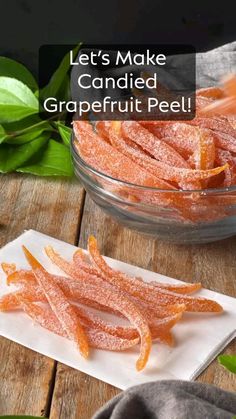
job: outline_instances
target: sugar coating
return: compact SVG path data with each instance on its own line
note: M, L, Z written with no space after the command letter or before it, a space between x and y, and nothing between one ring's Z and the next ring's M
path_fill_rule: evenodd
M138 123L134 121L125 121L122 125L122 133L130 139L135 143L139 144L142 148L150 153L154 157L158 160L177 167L181 167L188 168L188 164L176 150L167 144L163 142L158 138L143 127Z
M94 278L93 282L84 277L80 282L78 293L80 293L83 297L94 300L102 304L120 311L131 323L135 327L136 327L140 335L141 341L140 356L136 365L137 369L143 369L147 362L151 348L151 334L146 320L139 311L137 307L127 298L124 295L121 290L119 290L111 286L103 286L104 281ZM46 251L51 260L73 278L78 279L80 278L80 274L67 262L56 253L51 247L47 247Z
M66 337L73 340L70 336L68 336L57 317L54 313L50 308L43 308L22 298L19 299L19 300L23 309L32 319L38 323L43 327L61 336ZM89 345L95 348L108 350L115 351L120 351L128 349L138 344L139 340L137 337L133 339L125 339L115 336L110 335L106 332L90 328L86 328L86 334L88 338Z
M107 174L112 177L139 185L155 187L159 187L155 179L151 174L142 169L127 157L122 154L117 150L116 150L109 144L93 132L90 131L85 123L80 121L73 124L79 144L79 150L81 155L85 160L85 161L98 170Z
M162 302L169 304L184 304L187 311L220 311L223 309L215 301L197 297L193 297L186 295L179 295L171 291L153 286L152 284L142 282L133 277L130 277L109 267L100 254L98 249L96 240L94 237L90 237L88 243L88 248L92 259L96 266L102 271L107 273L107 277L110 281L110 283L114 284L121 288L123 288L133 295L138 297L141 295L149 302L155 303Z

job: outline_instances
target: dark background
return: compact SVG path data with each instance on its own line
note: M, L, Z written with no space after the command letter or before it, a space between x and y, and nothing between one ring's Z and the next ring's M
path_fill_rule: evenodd
M235 0L220 1L216 0L186 0L182 1L172 0L107 0L103 1L75 0L62 1L58 0L8 0L1 2L0 14L1 18L0 31L0 55L5 55L21 61L35 72L37 71L38 49L40 45L50 43L69 44L81 41L88 43L134 43L138 44L157 43L183 43L191 44L199 51L204 51L236 39L236 4Z

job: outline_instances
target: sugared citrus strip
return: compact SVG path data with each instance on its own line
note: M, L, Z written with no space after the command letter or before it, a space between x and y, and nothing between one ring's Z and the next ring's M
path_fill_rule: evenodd
M98 276L106 280L106 279L105 275L95 267L90 264L85 254L82 249L79 249L75 251L73 255L73 262L76 268L80 271L82 270L83 271L89 273L87 274Z
M222 98L224 94L223 90L219 87L216 87L212 86L214 87L203 88L197 89L196 94L196 96L200 96L208 98L217 99L218 99Z
M83 308L80 306L75 305L74 308L79 317L82 324L88 327L102 331L111 335L126 339L136 339L139 335L137 330L129 326L121 326L112 324L103 320L98 316L92 313L87 309ZM156 318L153 314L150 308L145 309L140 307L140 302L136 301L142 314L148 319L148 323L150 326L151 334L153 339L158 339L167 344L170 344L173 339L169 331L181 318L183 310L176 310L176 314L170 315L171 310L165 312L163 309L163 318ZM20 307L19 300L24 300L28 302L47 302L46 296L38 285L35 286L30 285L23 287L21 291L19 291L5 295L0 300L0 311L7 311L18 310ZM81 297L78 301L81 302ZM174 306L173 308L173 314L174 312ZM82 303L84 302L82 298Z
M126 296L134 302L139 308L144 316L148 321L149 325L153 319L157 318L161 318L171 315L169 314L181 313L185 311L185 307L184 304L177 304L173 305L165 306L151 302L146 301L143 295L140 295L140 297L135 296L127 292L127 290L123 292L125 292ZM105 273L89 264L86 260L86 258L82 250L80 249L74 253L73 258L75 269L78 270L77 272L81 274L81 269L85 272L90 275L99 277L108 283L107 277ZM64 263L61 259L60 264ZM192 285L190 284L186 284L187 286ZM176 289L176 286L173 287ZM193 284L195 288L195 284Z
M225 95L228 96L232 96L236 97L236 76L235 74L231 74L224 78L223 83L223 90Z
M1 265L2 269L5 274L9 275L15 272L16 268L16 265L14 264L5 263L1 263Z
M192 120L186 121L185 122L192 125L196 125L203 128L207 128L217 132L222 133L228 134L234 137L236 136L236 131L225 118L219 117L206 118L202 117L197 117Z
M77 302L101 311L108 312L117 315L121 315L121 313L114 309L102 305L97 302L81 297L81 293L77 291L79 287L78 279L81 280L84 278L94 284L93 280L95 273L97 277L101 273L95 268L90 267L81 271L82 267L77 263L74 268L77 274L77 280L70 279L70 287L68 287L68 278L60 276L53 275L54 279L68 298L73 302ZM145 302L139 299L135 299L128 294L126 296L133 299L132 300L139 308L141 312L150 322L157 318L162 318L170 315L171 314L180 313L185 310L185 306L178 304L168 306L145 304ZM35 276L32 271L20 270L12 274L7 277L7 282L9 285L13 283L16 285L25 285L25 290L31 290L34 296L34 287L37 283ZM14 309L18 307L14 300L10 305L10 309ZM97 281L98 278L95 277L96 284L100 286ZM59 264L62 268L63 264L63 260ZM7 296L3 296L4 300L6 302ZM38 301L34 297L32 301ZM105 286L103 282L101 286Z
M89 326L95 329L102 330L107 333L111 335L120 337L124 339L134 339L140 337L136 329L129 326L122 326L114 325L104 322L101 326L101 321L97 322L99 323ZM168 333L173 326L182 318L182 314L178 314L178 315L167 317L163 319L155 320L150 326L151 333L153 339L161 338L165 338L166 333Z
M21 307L32 319L43 327L61 336L68 338L67 334L61 325L57 317L54 313L50 308L45 308L41 307L34 303L30 302L19 294L18 299ZM131 340L125 339L115 336L110 335L104 331L88 328L86 328L86 332L88 340L90 346L95 348L108 350L115 351L121 351L126 350L138 344L139 342L139 338L135 338Z
M162 141L166 142L177 150L182 155L186 158L193 153L196 148L198 135L195 127L185 123L173 122L168 124L159 126L151 125L147 126L147 129L154 133L156 132L161 137Z
M23 246L24 253L34 273L39 285L43 290L52 310L59 321L63 329L67 335L70 339L75 341L79 348L80 352L83 357L87 358L89 354L89 349L87 337L85 332L73 307L61 289L54 280L52 276L50 275L25 247Z
M102 289L103 288L110 285L113 289L115 284L110 284L107 280L106 275L97 269L89 266L86 268L84 261L82 266L80 262L74 265L70 263L64 259L58 254L51 249L51 258L56 265L65 273L73 278L76 278L80 281L88 282L93 284ZM140 292L139 295L135 294L134 292L130 293L126 290L122 290L125 297L131 301L138 306L141 313L148 321L148 322L155 318L162 318L171 314L182 313L185 309L185 304L167 304L163 305L160 301L157 306L156 301L150 301L146 299L144 294ZM73 284L73 290L71 286L69 290L65 290L69 295L79 298L77 295L77 288L80 287L79 282L77 284ZM76 254L81 260L81 253L77 251L74 259L76 259ZM68 284L63 281L62 285L63 289Z
M139 338L133 339L134 340L129 340L110 335L104 332L94 329L86 329L87 332L90 345L98 349L102 349L112 351L124 351L135 346L139 343Z
M210 104L214 102L214 99L201 96L196 96L196 116L198 116L202 109Z
M93 283L85 277L79 283L77 292L83 297L94 300L99 303L121 312L137 329L140 335L141 343L140 355L136 365L137 370L140 370L144 368L147 362L150 353L152 340L151 339L151 334L146 319L143 317L138 308L134 305L132 301L125 297L122 291L114 289L116 287L110 287L102 286L102 281L98 281L94 277ZM45 250L50 260L62 269L74 279L78 279L78 274L69 262L64 261L62 265L62 258L54 251L52 247L47 246Z
M97 330L103 331L113 336L119 337L123 339L135 339L139 337L139 335L136 329L132 327L128 326L123 326L113 325L98 318L92 314L86 313L86 318L82 315L81 317L81 307L74 306L75 310L77 311L81 321L85 326L89 327L88 325L89 323L91 328L93 326ZM171 344L172 338L169 331L180 319L182 314L181 313L168 317L162 319L154 320L154 318L150 319L150 328L151 334L153 339L158 339L167 344ZM19 310L21 307L18 300L24 300L29 303L40 302L47 302L46 298L42 291L40 291L40 295L36 296L27 292L22 291L8 294L2 297L0 303L0 311L10 311Z
M226 115L235 115L236 113L236 97L232 96L231 97L227 97L216 101L208 105L201 111L201 115L205 116Z
M179 121L179 123L183 123L204 128L210 129L217 132L221 133L225 133L230 135L235 138L236 134L236 131L231 125L227 119L226 117L219 116L215 116L210 118L200 117L195 117L195 118L191 120ZM141 124L146 127L150 128L151 126L160 127L168 126L176 122L166 121L142 121Z
M212 131L212 133L214 137L215 144L216 146L234 153L236 153L236 133L234 138L232 135L220 132Z
M100 137L104 139L106 142L110 142L109 137L110 122L108 121L97 121L96 124L96 131Z
M160 302L168 304L182 303L186 305L186 311L197 311L222 312L222 307L217 302L199 297L194 298L190 296L180 295L167 290L161 289L148 283L140 283L140 281L135 278L129 277L123 273L112 269L105 261L99 252L96 239L92 236L90 236L88 242L88 249L91 256L92 260L99 270L106 274L106 278L110 281L110 283L115 285L138 297L142 295L147 301L159 303Z
M202 115L205 116L210 117L216 115L236 115L236 76L234 75L229 75L224 81L222 91L223 94L217 99L220 99L213 102L213 103L209 104L202 109Z
M197 128L198 134L198 140L196 152L194 153L195 167L196 169L203 170L211 169L214 167L215 155L215 145L213 136L209 134L209 130L205 130L200 128Z
M77 293L78 284L77 281L74 281L74 285L77 285L73 288L72 286L68 287L68 278L56 275L52 275L54 279L68 298L73 301L77 301L88 306L96 309L114 314L119 314L118 312L100 304L95 301L92 301L81 297L81 295ZM7 285L13 284L18 285L23 284L27 286L30 285L34 285L38 283L32 271L26 270L20 270L10 274L7 278Z
M123 138L113 129L110 132L110 136L112 143L131 159L136 161L141 167L145 167L150 173L155 174L159 177L170 181L181 182L185 181L186 183L190 181L195 181L207 179L220 173L226 169L229 165L226 165L207 170L195 170L176 167L172 167L162 162L156 161L150 157L146 156L142 152L132 148L126 144Z
M6 279L7 285L14 284L37 284L37 280L36 280L35 276L32 271L28 270L22 270L16 270L15 271L8 274Z
M174 292L178 294L188 294L193 293L201 289L201 283L194 283L178 284L174 284L156 283L155 281L151 281L150 284L157 287L158 288L166 289L166 290Z
M124 121L121 126L123 135L142 147L145 150L158 160L167 164L182 168L187 168L189 167L187 163L181 155L173 148L162 141L147 130L143 127L138 122L132 121Z
M41 302L47 302L47 300L40 287L39 286L31 285L32 286L23 287L20 291L16 291L8 294L3 295L0 299L0 311L6 311L15 310L19 309L18 298L17 300L18 294L20 294L29 301L34 302L38 301Z
M233 158L231 154L228 150L223 150L218 148L216 151L216 162L220 164L225 164L226 162L229 166L229 167L225 172L225 177L224 181L223 186L228 187L232 185L235 180L236 169L236 165Z
M81 121L77 121L73 123L76 136L75 147L77 147L82 158L90 165L94 168L114 178L118 179L138 185L154 187L159 187L159 182L156 177L142 169L132 161L117 150L116 150L109 144L91 130L90 124Z
M192 293L197 291L201 288L201 284L199 283L174 284L162 283L155 281L153 281L149 283L154 286L172 291L177 293L184 294ZM85 253L81 250L83 249L79 249L74 253L73 257L73 260L76 266L80 269L84 270L84 271L93 275L102 275L102 278L106 280L106 275L95 267L91 265L87 262ZM144 282L141 278L135 278L138 279L141 283L145 283Z
M181 319L182 315L181 314L179 315L168 318L162 320L162 324L160 320L158 324L157 324L150 327L152 335L153 340L157 339L170 346L174 346L174 341L173 336L170 331L171 328Z

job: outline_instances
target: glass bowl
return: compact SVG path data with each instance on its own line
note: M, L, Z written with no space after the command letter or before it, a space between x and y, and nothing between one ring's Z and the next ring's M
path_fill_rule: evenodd
M164 190L155 188L140 186L118 180L96 170L87 164L80 156L76 149L72 137L71 149L75 173L94 202L106 212L125 226L145 234L153 236L165 241L181 244L193 244L206 243L224 239L236 234L236 187L188 191L180 190Z

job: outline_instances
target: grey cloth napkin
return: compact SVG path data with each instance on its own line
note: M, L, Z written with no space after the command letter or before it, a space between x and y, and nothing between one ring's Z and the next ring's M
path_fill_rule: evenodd
M210 51L202 53L198 53L196 56L196 83L197 87L206 87L211 86L216 84L228 73L236 73L236 41L229 44L224 45L220 47Z
M120 394L111 400L100 410L95 415L92 419L232 419L236 413L236 393L227 392L210 385L184 381L167 380L163 381L153 382L133 387Z
M100 410L95 414L94 419L232 419L236 414L236 394L224 391L213 386L205 384L183 381L168 380L149 383L133 387L120 394L111 400ZM236 41L208 52L196 54L196 83L197 87L207 87L217 84L222 77L231 72L236 73Z

